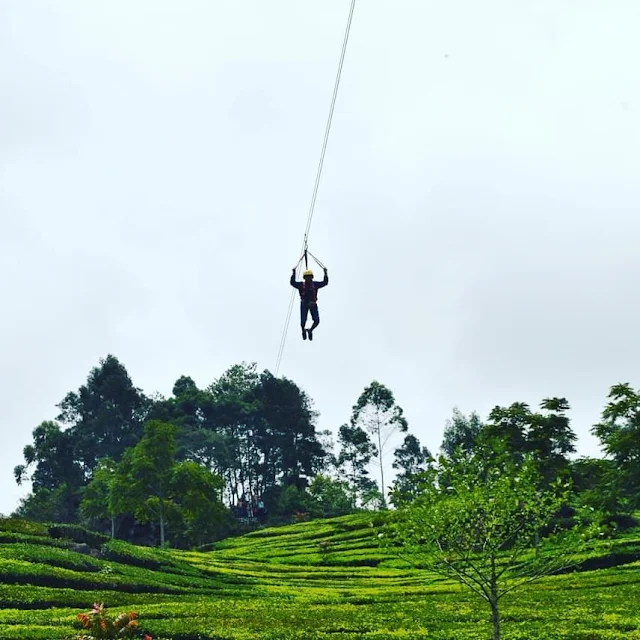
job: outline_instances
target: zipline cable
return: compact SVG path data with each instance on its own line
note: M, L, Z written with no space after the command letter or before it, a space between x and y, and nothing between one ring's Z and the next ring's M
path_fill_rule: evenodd
M303 256L298 263L298 267L303 258L306 260L309 233L315 208L316 201L331 127L342 71L349 38L356 0L352 0L339 63L336 79L320 157L311 203L306 226L302 248ZM275 375L277 376L283 354L295 296L297 290L293 290L290 301L282 336L276 362Z

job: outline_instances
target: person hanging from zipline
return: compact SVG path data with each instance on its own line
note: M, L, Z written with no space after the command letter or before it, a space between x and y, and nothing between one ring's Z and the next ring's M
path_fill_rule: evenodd
M313 330L318 326L320 321L317 302L317 289L327 286L329 282L327 268L323 266L324 274L324 279L321 281L313 281L314 274L310 269L306 269L303 274L303 282L296 281L296 267L293 268L290 283L294 288L298 289L300 296L300 312L302 337L305 341L308 335L309 340L313 340ZM309 312L311 313L313 324L309 329L305 329Z

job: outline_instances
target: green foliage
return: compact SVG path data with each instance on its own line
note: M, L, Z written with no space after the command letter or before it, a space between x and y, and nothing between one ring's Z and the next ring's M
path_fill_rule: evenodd
M259 375L255 364L242 363L231 367L205 390L199 390L191 378L183 376L174 384L174 397L155 406L153 415L177 425L177 458L195 462L213 471L223 479L222 497L235 508L243 497L254 498L264 503L272 517L289 517L293 512L284 513L290 500L281 501L280 497L285 488L291 485L303 490L320 469L326 454L317 436L314 423L316 415L309 397L291 381L284 378L276 378L267 371Z
M144 523L154 519L160 524L160 544L164 547L166 521L177 508L170 495L170 481L175 459L175 425L153 420L146 423L143 436L137 444L126 451L118 468L113 486L115 510L120 513L131 511L139 522Z
M137 547L117 540L109 540L104 547L115 551L112 558L91 559L62 550L47 558L48 545L32 545L30 549L0 542L0 603L0 640L67 640L79 613L86 612L87 602L108 603L114 613L137 611L143 624L140 634L148 633L156 640L203 639L250 640L398 640L485 640L484 613L479 603L452 581L398 559L392 549L379 548L377 534L394 512L366 513L255 531L248 535L218 542L215 551L207 553ZM612 541L610 549L598 543L581 553L575 572L546 577L534 585L521 587L518 598L505 599L502 612L505 637L523 640L616 640L640 638L640 614L634 605L640 580L640 561L631 559L640 549L639 532L631 532ZM588 564L615 561L615 556L627 564L591 571ZM83 561L95 563L99 571L79 571ZM79 562L77 570L63 569L61 562Z
M173 464L170 485L171 493L179 506L180 520L179 526L174 528L174 538L178 544L192 546L202 544L208 540L215 540L219 536L221 528L225 526L228 512L220 500L223 487L223 481L221 477L214 474L202 466L194 462L187 461Z
M312 496L304 489L298 488L294 483L283 487L278 493L277 501L273 510L273 515L284 517L284 521L290 521L292 516L297 517L308 516L315 506Z
M570 499L570 484L560 479L548 485L540 473L538 461L531 455L524 455L516 462L506 447L498 440L488 445L478 446L470 453L458 449L452 458L441 456L437 466L423 474L415 496L409 500L398 498L401 508L394 514L387 532L391 545L397 546L417 557L431 570L458 581L487 602L491 609L495 640L500 638L499 600L516 588L576 563L576 553L584 548L585 540L600 532L596 522L581 523L567 530L553 525L555 518Z
M73 440L74 458L82 464L84 468L92 470L100 458L110 458L117 462L128 447L135 445L142 434L143 424L149 409L150 401L144 395L141 390L134 387L126 369L115 356L110 354L105 358L100 360L99 366L93 368L88 376L86 384L81 386L78 391L68 393L59 405L60 413L57 419L70 427L67 432Z
M607 520L611 522L620 522L623 526L626 521L628 526L636 526L631 516L632 506L632 499L624 489L623 474L619 473L615 461L611 460L583 457L571 462L570 467L574 486L575 500L587 505L604 514Z
M118 514L116 507L116 497L113 489L116 478L117 464L109 458L100 458L94 470L90 482L82 489L82 500L80 506L80 514L90 520L99 520L105 518L110 518L112 525L112 538L115 534L115 518Z
M414 493L417 478L428 469L434 460L428 448L420 446L419 440L412 434L406 435L402 446L396 449L394 453L394 457L393 468L399 470L394 485L395 490L405 498Z
M565 398L545 398L540 405L542 412L533 413L526 403L514 403L508 407L496 407L491 411L488 422L482 429L478 438L478 442L489 442L497 439L506 444L508 450L516 462L522 459L527 454L531 454L538 463L538 468L548 484L561 475L567 475L569 464L567 454L575 452L574 442L577 438L570 426L570 421L566 413L571 408Z
M48 533L53 538L67 539L80 544L84 543L94 548L98 548L109 539L108 536L90 530L79 525L64 524L48 525Z
M26 561L30 563L49 565L80 572L98 572L102 566L99 561L84 554L71 552L66 548L57 548L40 544L26 543L15 543L13 544L0 546L0 558L17 561Z
M55 420L44 421L33 430L33 441L24 448L24 462L13 470L18 484L29 478L34 491L22 500L14 515L36 521L81 525L131 541L152 544L157 540L183 549L199 547L261 526L387 507L383 458L394 434L405 433L404 441L395 448L393 466L398 471L395 495L405 502L419 494L414 477L431 465L431 455L408 430L408 423L392 392L376 380L366 387L352 408L350 422L338 429L339 454L332 454L331 433L315 431L317 415L311 398L291 380L274 377L269 371L259 372L255 363L235 364L205 388L199 388L191 377L182 374L174 384L171 398L147 397L133 383L123 365L111 354L90 371L85 384L64 397ZM561 397L544 398L537 412L521 401L493 409L485 422L475 412L465 417L457 409L445 428L442 451L451 459L461 451L468 455L495 440L504 443L515 465L527 457L534 459L547 490L560 478L574 480L572 496L558 521L571 524L575 509L587 504L602 515L601 524L609 527L608 536L635 525L632 511L639 506L640 396L628 383L613 386L600 423L594 427L608 458L571 460L576 438L570 426L568 401ZM27 542L23 532L0 531L0 539ZM380 466L379 484L369 474L372 460ZM88 540L87 535L75 529L73 540ZM103 538L88 543L96 549Z
M157 550L132 545L123 541L115 540L110 540L102 546L102 557L108 560L124 564L128 564L153 570L162 568L167 562L167 555L161 555Z
M22 500L16 515L41 521L78 522L83 485L99 459L108 457L118 461L126 448L136 443L142 432L142 424L150 402L139 390L134 388L125 368L114 356L109 355L92 369L85 385L67 395L59 405L60 412L55 421L45 421L33 430L33 443L24 448L25 464L17 466L13 471L18 484L28 477L28 472L34 468L30 478L34 492ZM68 427L64 431L60 425Z
M377 454L377 448L371 441L369 435L361 426L345 424L339 428L339 441L341 445L341 449L338 459L338 463L348 478L352 507L356 508L359 504L363 505L366 500L365 495L375 483L371 480L367 467L372 458Z
M374 457L378 458L380 473L380 483L379 490L381 498L381 508L386 507L386 498L387 488L384 481L384 463L383 459L391 436L397 432L407 432L408 424L402 408L396 404L393 392L384 385L374 380L370 385L366 387L353 407L351 419L352 427L360 426L373 435L377 446L373 453Z
M196 463L188 461L176 462L176 426L151 419L145 425L144 435L137 445L127 450L110 483L108 495L114 513L132 512L138 521L145 523L154 520L160 525L160 545L164 546L166 541L165 534L167 527L175 531L178 538L194 546L214 537L218 526L223 519L225 510L219 499L222 487L222 479Z
M468 418L462 414L459 409L455 406L452 418L446 421L441 449L445 456L452 457L457 449L461 448L465 451L471 451L474 447L479 436L483 428L483 424L479 416L476 412L472 412Z
M157 395L150 399L134 386L124 366L110 354L89 372L86 383L64 397L56 421L45 421L33 431L33 443L24 447L25 463L14 468L17 483L31 479L34 492L22 500L16 515L44 522L80 523L127 539L148 542L158 534L163 545L168 535L174 543L183 546L204 544L238 528L229 521L229 512L222 508L221 500L235 509L244 496L267 507L257 515L263 524L271 512L278 517L278 497L288 485L303 490L322 469L328 456L315 430L316 413L310 398L293 381L257 371L255 363L234 365L205 389L199 389L190 376L180 376L173 386L173 396L167 399ZM160 425L172 425L171 442L159 435ZM150 424L157 433L155 446L148 431ZM313 500L309 504L315 514L319 510ZM295 500L281 500L280 513L286 502L293 504ZM191 490L185 491L185 480L191 482ZM300 493L300 501L309 496ZM174 464L188 465L173 469Z
M256 399L259 403L261 420L254 436L259 444L261 455L273 483L279 477L285 485L294 484L300 488L307 486L309 481L322 467L325 453L317 439L314 422L318 414L313 410L310 398L292 381L285 378L276 378L267 371L260 376L260 383L256 390Z
M319 517L334 517L348 514L352 511L352 507L348 483L340 480L336 480L320 473L312 481L309 487L309 494L314 499L314 503L311 509L313 514Z
M30 478L33 486L38 489L56 490L60 485L76 486L82 479L82 471L74 455L74 437L72 432L62 430L57 422L51 421L45 421L33 430L33 444L25 446L23 451L26 464L17 466L14 470L14 475L19 485L26 478L28 469L35 465L35 469Z
M625 383L612 386L608 395L610 399L602 414L602 420L594 426L592 432L599 438L606 453L613 461L617 472L616 477L609 486L613 488L626 500L630 508L640 508L640 392L634 391L630 384Z
M78 506L80 502L80 491L77 487L63 481L59 486L53 489L46 487L36 487L34 492L21 499L18 507L13 514L18 517L43 522L76 522Z
M35 522L15 517L6 517L0 516L0 531L9 532L13 532L33 536L45 536L49 535L49 530L46 524L39 522Z
M0 543L32 543L63 548L67 548L70 544L64 540L57 540L39 535L32 535L9 532L7 532L0 530Z

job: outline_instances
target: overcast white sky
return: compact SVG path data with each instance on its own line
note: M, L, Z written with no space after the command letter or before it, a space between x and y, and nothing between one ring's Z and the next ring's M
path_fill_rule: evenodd
M567 396L581 454L598 455L599 448L588 430L598 419L610 385L625 380L639 387L640 86L638 80L640 5L636 0L447 1L358 0L308 246L329 268L331 284L320 293L321 324L312 344L300 338L296 303L280 371L309 392L321 414L318 427L337 431L363 388L375 378L391 388L418 438L435 453L454 406L486 416L493 405L524 401L536 407L545 396ZM290 298L289 275L299 256L350 0L62 1L4 0L0 5L0 383L3 417L0 456L0 513L10 513L23 493L11 476L34 427L57 414L55 404L86 381L90 369L111 352L125 364L137 387L169 395L174 381L184 373L204 387L231 365L246 360L273 371Z

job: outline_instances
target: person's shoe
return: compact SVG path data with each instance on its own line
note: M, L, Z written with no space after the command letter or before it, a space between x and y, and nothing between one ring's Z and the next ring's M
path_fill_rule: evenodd
M302 336L303 340L306 340L307 338L307 330L304 328L302 328Z
M309 340L313 340L313 334L312 329L309 329L308 332L308 336Z

